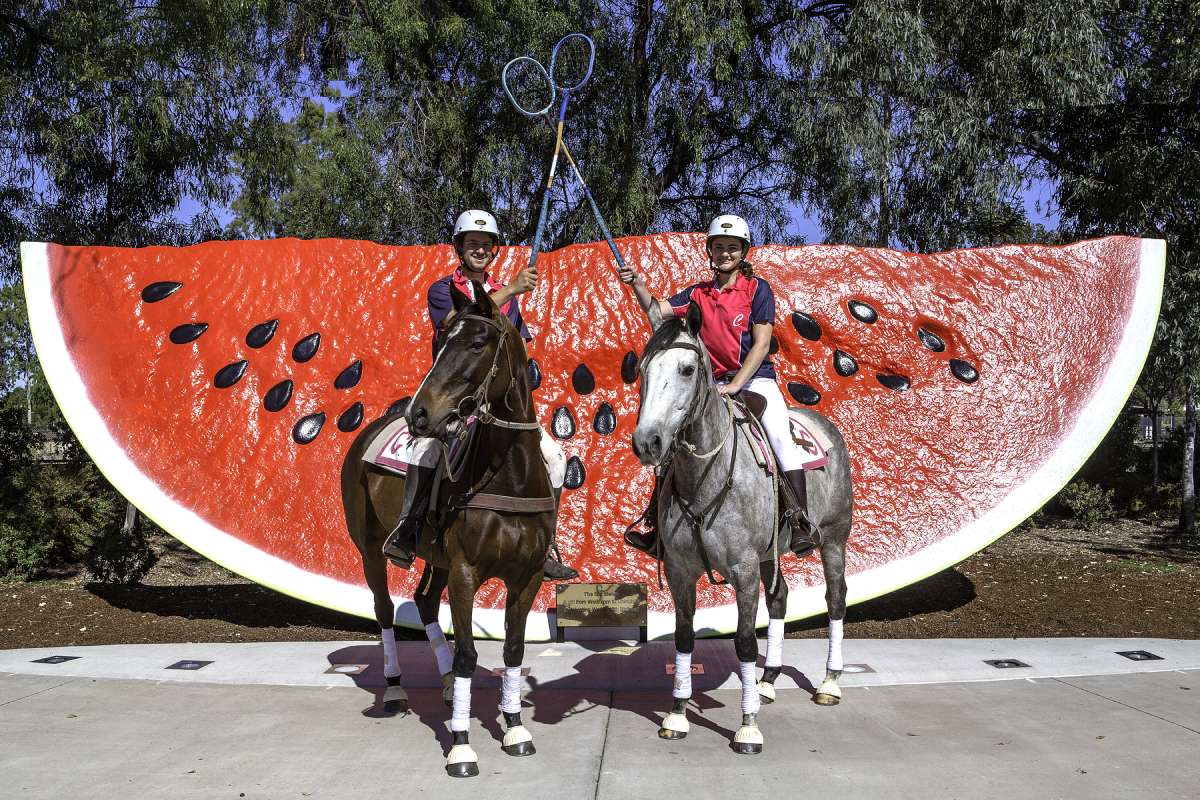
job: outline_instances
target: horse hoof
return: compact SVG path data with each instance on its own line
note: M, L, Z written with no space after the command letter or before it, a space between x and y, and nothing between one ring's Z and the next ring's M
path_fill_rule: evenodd
M536 753L530 732L522 725L516 725L507 730L502 741L502 749L507 755L520 757L532 755Z
M762 704L769 704L775 702L776 698L776 692L773 684L761 681L758 684L757 688Z
M670 740L675 740L684 738L690 730L690 726L688 722L685 714L672 712L667 714L663 721L658 734L660 738Z
M510 745L503 745L502 749L508 756L521 757L534 755L536 751L535 747L532 741L525 741Z
M835 695L818 692L814 697L814 702L819 705L824 706L835 706L839 704L841 698Z
M732 749L739 754L758 754L762 752L763 738L761 731L756 725L744 725L739 728L731 745Z
M409 699L404 689L399 685L387 687L383 696L382 706L385 712L390 713L401 713L408 710Z
M460 744L452 747L447 757L448 762L445 768L448 775L452 777L474 777L479 775L478 760L476 754L468 744Z

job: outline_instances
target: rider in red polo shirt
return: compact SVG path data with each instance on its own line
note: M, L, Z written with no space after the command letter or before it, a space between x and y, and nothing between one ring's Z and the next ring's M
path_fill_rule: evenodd
M437 356L437 337L453 317L452 291L473 299L473 280L483 286L526 342L532 339L521 316L518 296L533 290L538 275L535 268L523 269L509 286L494 282L486 270L497 256L500 238L498 226L490 212L469 209L458 216L454 229L453 244L461 265L452 273L434 282L427 291L427 305L432 325L433 357ZM404 456L409 466L403 508L399 523L383 546L383 552L395 565L407 569L412 564L422 525L437 509L429 509L432 489L442 464L440 442L432 437L413 437ZM544 576L551 580L571 580L578 577L577 571L563 563L553 536L550 551L545 561ZM562 450L542 429L541 448L548 467L551 461L562 463ZM554 496L558 498L562 488L561 476L550 470Z
M700 336L709 354L714 378L721 394L735 395L744 389L764 397L767 403L761 421L778 459L782 473L791 488L788 517L792 531L791 550L802 557L819 545L819 533L809 524L803 458L791 435L786 404L776 382L776 372L768 357L775 315L774 292L766 280L755 275L751 265L745 258L751 244L748 224L735 214L715 217L708 229L706 248L714 275L713 279L689 287L662 302L652 297L639 276L629 268L622 271L619 278L633 288L641 306L650 314L654 303L662 315L684 316L691 301L697 303L704 313ZM649 533L627 531L625 538L629 545L651 553L655 547L654 514L648 515Z

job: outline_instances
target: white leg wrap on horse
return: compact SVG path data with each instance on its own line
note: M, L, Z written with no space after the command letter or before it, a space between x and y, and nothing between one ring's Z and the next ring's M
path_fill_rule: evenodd
M381 638L384 654L384 660L383 673L385 677L397 677L401 675L401 670L399 665L394 628L381 628Z
M759 712L761 703L758 689L757 672L756 662L740 662L740 671L742 683L742 714L755 714Z
M449 648L447 640L439 623L435 622L425 626L425 630L431 646L434 652L437 662L439 674L444 675L452 671L453 657Z
M681 699L691 698L692 692L692 653L682 653L677 651L675 657L675 670L673 692L673 697Z
M455 677L453 689L452 712L450 723L450 730L454 732L463 732L469 730L471 694L471 678Z
M768 624L767 637L767 647L764 666L768 668L782 666L782 649L784 633L784 619L770 619Z
M829 620L829 642L827 664L827 669L839 671L843 669L842 652L843 628L843 620Z
M502 689L500 710L505 713L518 713L521 709L521 685L522 681L521 668L517 667L506 667L502 680Z

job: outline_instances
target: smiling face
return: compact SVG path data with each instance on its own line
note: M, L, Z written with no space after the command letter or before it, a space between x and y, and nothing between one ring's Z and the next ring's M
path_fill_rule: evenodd
M722 272L730 271L737 268L746 255L746 248L744 243L740 238L729 236L718 236L711 237L708 244L708 253L715 268Z
M491 234L475 231L471 231L462 235L457 245L457 251L465 266L468 270L478 273L485 271L495 257L495 241Z

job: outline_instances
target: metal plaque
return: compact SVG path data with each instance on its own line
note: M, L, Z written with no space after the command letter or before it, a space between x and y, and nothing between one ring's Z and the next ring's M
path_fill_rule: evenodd
M57 664L80 658L76 656L57 655L47 657L33 660L32 663Z
M644 627L647 623L647 586L641 583L574 583L557 585L557 604L556 617L558 627Z
M182 660L166 667L165 669L195 671L203 668L213 662L209 660Z
M1164 658L1148 651L1142 650L1136 650L1134 651L1116 651L1116 654L1135 661L1164 660Z

